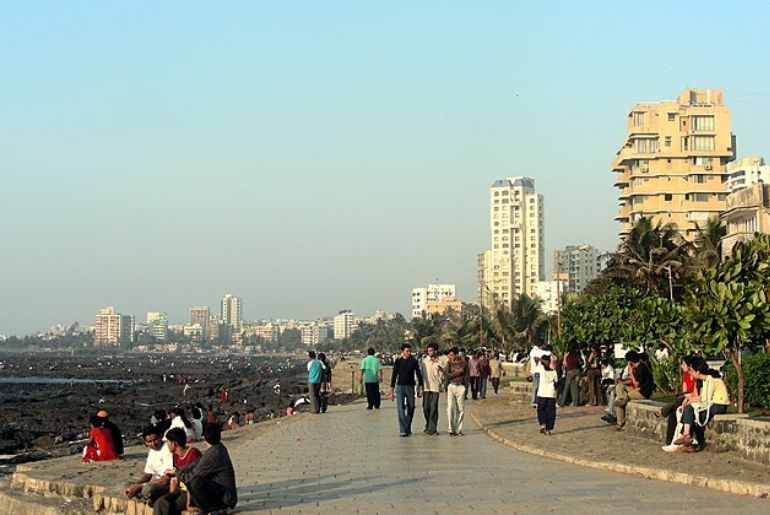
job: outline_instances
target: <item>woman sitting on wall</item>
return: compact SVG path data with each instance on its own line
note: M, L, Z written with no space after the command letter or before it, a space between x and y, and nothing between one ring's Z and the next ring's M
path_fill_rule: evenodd
M706 362L698 357L692 363L693 378L703 382L698 394L685 399L683 403L682 421L683 425L683 435L672 443L676 445L684 446L681 450L686 452L699 451L705 447L704 428L714 415L726 413L729 402L729 398L725 384L718 371L709 368ZM693 445L693 432L698 446Z

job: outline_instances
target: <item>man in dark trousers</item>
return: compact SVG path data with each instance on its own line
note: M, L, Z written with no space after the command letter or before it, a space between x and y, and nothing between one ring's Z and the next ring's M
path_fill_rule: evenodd
M415 408L415 376L417 384L417 396L422 397L423 379L418 361L411 354L411 346L404 343L401 347L401 355L394 363L391 380L390 399L397 401L397 407L400 437L407 437L411 435L411 426Z
M203 434L204 440L210 446L197 462L174 472L179 481L185 484L193 506L203 513L210 513L234 508L238 500L234 469L227 449L221 442L221 429L219 425L206 425ZM154 504L154 515L170 515L181 514L186 506L177 502L183 495L174 500L165 495Z

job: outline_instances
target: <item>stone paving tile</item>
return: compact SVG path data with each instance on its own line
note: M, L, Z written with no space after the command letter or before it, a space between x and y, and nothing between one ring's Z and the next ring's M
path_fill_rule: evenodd
M382 410L365 410L361 404L333 407L324 415L302 414L290 424L239 446L233 456L237 470L240 496L238 513L441 513L463 513L471 510L478 513L559 513L641 511L652 513L681 512L683 508L704 513L768 513L770 501L720 493L705 489L643 479L555 462L517 452L493 441L467 421L464 437L426 436L421 434L423 419L418 409L413 429L417 433L409 438L399 438L393 403L385 402ZM443 408L438 429L445 431Z

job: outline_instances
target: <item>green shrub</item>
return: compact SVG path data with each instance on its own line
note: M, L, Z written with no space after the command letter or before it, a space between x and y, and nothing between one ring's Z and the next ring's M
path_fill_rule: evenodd
M745 383L745 403L749 406L761 407L766 410L770 409L770 354L766 353L759 353L744 357L743 364ZM737 392L737 374L733 366L730 362L725 369L725 374L724 378L732 399L735 399Z
M681 376L681 370L679 365L680 361L672 357L669 357L659 361L654 358L654 356L650 356L654 381L657 387L657 393L676 393L682 381Z

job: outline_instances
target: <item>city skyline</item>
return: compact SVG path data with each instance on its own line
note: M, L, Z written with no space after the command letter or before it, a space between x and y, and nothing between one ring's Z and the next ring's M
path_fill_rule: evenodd
M763 36L770 6L752 1L730 12L720 3L704 3L698 24L715 28L699 41L709 51L682 53L680 32L664 21L693 19L688 6L653 1L646 17L608 1L588 7L552 3L533 5L439 3L257 5L236 2L213 12L202 3L112 5L43 3L7 5L0 23L0 63L5 71L0 90L0 131L4 144L0 165L0 243L0 334L24 335L64 321L88 325L100 308L113 304L125 313L167 312L170 320L185 320L190 306L215 304L224 292L235 291L244 299L244 318L313 317L349 306L356 312L409 312L407 291L438 279L456 284L461 300L476 300L477 253L489 246L488 187L498 177L531 176L546 199L545 276L549 277L553 250L587 242L602 251L616 249L618 202L609 166L626 134L625 118L637 102L671 100L688 87L721 89L738 143L738 157L770 157L770 145L762 122L770 112L769 61Z

